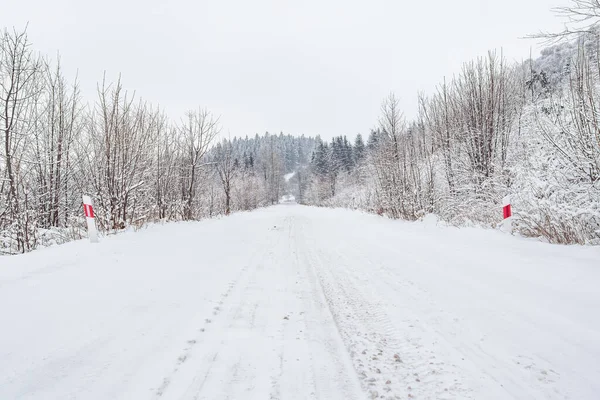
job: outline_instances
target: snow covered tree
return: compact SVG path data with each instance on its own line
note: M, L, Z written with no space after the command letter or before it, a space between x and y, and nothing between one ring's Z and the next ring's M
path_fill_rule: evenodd
M233 144L229 141L224 141L221 143L217 144L214 154L214 164L220 180L225 197L225 203L224 205L225 215L229 215L231 211L231 200L233 180L234 180L240 168L239 161L235 156L233 150Z
M366 150L364 142L361 134L360 133L356 136L352 153L353 163L354 165L358 165L364 159Z
M213 141L220 131L219 122L218 118L214 117L211 112L206 109L201 109L197 110L189 110L179 129L185 150L185 165L182 174L182 181L184 185L183 197L184 205L183 219L190 220L194 218L194 201L197 189L198 179L198 169L202 167L203 160Z
M35 127L37 109L36 104L42 91L41 78L42 62L32 51L26 32L11 32L5 29L0 35L0 133L2 165L0 172L0 230L7 230L10 242L7 246L15 246L17 251L24 252L35 246L35 239L33 229L35 215L30 203L32 194L26 184L26 149Z

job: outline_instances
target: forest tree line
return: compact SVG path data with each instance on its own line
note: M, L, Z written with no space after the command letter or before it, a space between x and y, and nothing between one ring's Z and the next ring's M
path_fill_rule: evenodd
M407 220L416 220L428 214L434 214L444 221L456 225L499 226L503 218L501 203L504 196L510 195L515 214L513 226L524 236L542 237L554 243L600 244L600 45L596 28L578 34L573 40L548 47L537 60L509 64L502 55L495 52L464 65L460 74L451 80L441 82L435 94L419 97L419 111L416 120L408 121L404 118L396 95L392 94L383 102L379 122L369 134L365 144L362 135L357 135L353 145L346 137L335 138L329 143L318 140L311 164L311 178L306 185L302 201L308 204L354 208Z
M173 121L156 105L149 104L124 90L121 80L109 81L105 76L98 85L96 98L90 104L82 99L78 82L65 77L59 60L51 61L33 51L26 32L4 30L0 36L0 254L21 253L46 245L85 237L85 225L82 209L82 194L93 197L99 231L110 233L156 221L194 220L277 203L284 189L283 174L308 162L315 140L311 138L267 134L250 138L222 139L219 118L205 108L192 108L179 120Z
M571 39L544 49L539 58L511 64L497 51L465 64L456 78L441 81L435 94L418 96L419 114L412 120L405 119L395 93L383 101L379 120L371 131L351 138L341 136L325 141L318 137L264 134L243 138L224 138L218 117L205 108L193 107L179 119L172 121L158 105L149 104L124 90L120 77L113 81L101 76L95 99L83 100L77 80L65 77L59 60L48 59L35 53L26 32L4 30L0 35L0 254L12 254L84 237L86 228L81 206L83 193L94 198L98 227L104 234L159 221L195 220L275 204L285 194L293 193L299 203L360 209L397 219L416 220L432 213L450 224L496 226L502 221L501 198L510 194L515 214L514 228L523 235L541 237L556 243L600 244L600 43L596 27L566 34Z

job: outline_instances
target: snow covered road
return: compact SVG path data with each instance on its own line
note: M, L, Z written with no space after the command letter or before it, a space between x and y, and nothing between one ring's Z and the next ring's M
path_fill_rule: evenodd
M428 223L405 223L349 211L285 205L204 222L169 224L107 238L95 246L82 241L0 260L0 399L407 399L600 399L600 249L549 245L480 229L441 228Z

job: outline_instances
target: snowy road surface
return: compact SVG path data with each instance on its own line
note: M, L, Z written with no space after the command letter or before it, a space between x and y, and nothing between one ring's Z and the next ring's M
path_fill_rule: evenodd
M168 224L111 237L94 246L82 241L38 251L22 256L0 258L0 399L377 399L599 399L600 391L600 249L551 245L484 230L444 228L425 223L405 223L356 212L285 205L204 222Z

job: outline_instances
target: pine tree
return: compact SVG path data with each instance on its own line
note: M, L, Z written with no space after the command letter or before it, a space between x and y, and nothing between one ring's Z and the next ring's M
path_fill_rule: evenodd
M326 143L325 143L319 139L316 149L313 155L311 164L313 172L318 176L322 178L327 176L330 170L329 153L329 149Z
M353 160L355 165L357 165L363 160L365 153L365 145L363 141L362 135L359 133L356 137L353 151L352 156L353 154Z
M369 151L373 151L377 147L379 140L380 133L379 130L372 129L369 136L367 144L367 147Z

